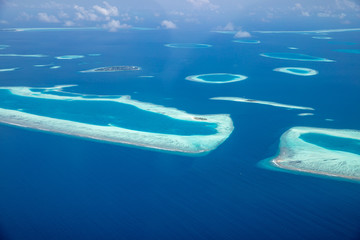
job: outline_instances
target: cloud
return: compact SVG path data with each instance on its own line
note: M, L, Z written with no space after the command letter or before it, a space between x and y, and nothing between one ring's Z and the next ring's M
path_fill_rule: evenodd
M101 19L94 13L94 12L86 10L85 8L77 5L75 5L74 8L77 12L76 13L76 18L79 20L98 21Z
M66 21L65 20L64 26L69 26L67 27L73 26L76 24L72 21L68 21L70 20Z
M96 12L100 14L105 16L108 20L111 17L117 16L119 15L118 8L115 6L111 6L108 2L104 1L103 3L105 6L106 7L102 7L98 5L94 5L93 8Z
M219 26L215 28L217 31L234 31L235 29L235 27L233 23L231 22L228 23L224 26Z
M130 28L131 26L127 24L120 24L120 21L118 20L114 20L114 19L105 24L103 24L103 28L107 29L111 32L115 32L119 29L123 29Z
M47 13L41 12L42 13L38 13L38 19L43 22L52 23L56 23L60 22L56 17L52 15L48 15Z
M161 26L165 28L166 29L175 29L177 28L176 24L171 21L167 20L163 20L161 23Z
M237 32L234 36L234 38L244 38L251 37L251 34L250 33L246 31L241 31L241 30Z
M205 9L216 10L220 7L218 6L213 4L208 0L188 0L186 1L193 5L193 7L200 9Z

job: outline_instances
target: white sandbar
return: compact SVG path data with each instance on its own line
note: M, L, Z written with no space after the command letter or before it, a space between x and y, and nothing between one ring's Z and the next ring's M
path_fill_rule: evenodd
M315 114L313 113L299 113L298 116L312 116Z
M89 101L89 103L96 101L112 102L131 105L136 107L141 110L156 113L180 120L210 123L216 124L216 133L208 135L179 135L149 132L128 129L110 125L105 126L83 123L67 120L54 118L27 113L15 110L0 108L0 122L21 127L30 128L48 132L68 135L111 143L142 148L169 152L170 153L192 155L204 155L217 148L223 142L227 139L233 130L233 123L229 115L225 114L209 115L196 115L187 113L177 109L133 100L128 96L120 96L117 98L108 98L104 96L93 97L95 95L77 94L69 96L52 94L51 92L67 93L62 90L75 85L64 85L47 88L11 87L0 87L0 89L7 89L14 95L31 98L50 99L69 101Z
M57 69L62 67L60 66L54 66L50 67L50 69Z
M44 57L48 57L47 55L39 54L0 54L0 57L32 57L37 58Z
M291 105L278 103L276 102L264 101L249 99L237 97L214 97L209 99L214 100L220 100L231 101L249 103L253 103L257 104L268 105L276 107L286 108L291 109L310 110L314 110L313 108L300 106Z
M82 55L66 55L62 56L54 57L57 59L66 60L75 59L84 58L84 56Z
M301 172L305 173L353 180L360 181L360 155L351 152L329 149L307 142L300 138L302 134L311 133L322 134L330 136L348 139L360 140L360 131L353 130L328 129L305 127L293 127L282 135L280 141L280 151L278 155L271 160L271 164L276 167L294 172Z
M212 73L210 74L192 75L185 78L186 80L198 82L202 83L219 84L235 82L241 81L247 79L248 77L243 75L226 73ZM223 76L225 80L207 80L203 78L209 77L213 77L220 78ZM232 78L230 79L226 79L230 77Z
M289 67L283 67L281 68L276 68L272 71L275 71L285 73L302 76L311 76L319 74L317 73L319 72L313 69L307 68Z
M1 69L0 68L0 72L5 72L14 71L20 68L16 67L15 68Z

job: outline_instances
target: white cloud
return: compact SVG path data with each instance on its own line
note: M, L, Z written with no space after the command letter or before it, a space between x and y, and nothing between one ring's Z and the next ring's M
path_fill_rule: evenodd
M216 10L220 7L218 6L213 4L208 0L188 0L186 1L193 5L193 7L200 9L205 9Z
M171 21L167 20L163 20L161 23L161 26L167 29L175 29L177 28L176 24Z
M114 20L114 19L112 20L107 23L103 25L103 28L107 29L111 32L115 32L119 29L123 29L130 28L131 26L127 24L121 24L119 20Z
M246 31L241 31L241 30L237 32L234 36L234 38L244 38L251 37L251 34L250 33Z
M93 8L94 10L100 14L105 16L108 20L111 17L117 16L119 15L118 8L115 6L111 6L108 2L104 1L103 3L105 6L106 7L102 7L98 5L94 5Z
M76 18L79 20L97 21L101 20L100 19L93 11L89 11L87 10L83 7L76 5L75 4L74 8L77 12L76 13Z
M215 29L219 31L234 31L235 29L235 27L233 23L231 22L228 23L224 26L217 26Z
M73 26L76 24L72 21L65 21L64 26L69 26L67 27Z
M58 23L59 21L55 16L51 15L49 15L46 13L40 12L42 13L38 13L38 19L43 22L52 23Z

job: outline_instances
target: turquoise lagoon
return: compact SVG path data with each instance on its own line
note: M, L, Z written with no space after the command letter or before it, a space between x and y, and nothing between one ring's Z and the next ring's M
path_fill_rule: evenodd
M176 153L193 155L204 154L214 149L229 137L233 129L232 119L227 115L192 115L179 110L133 100L128 96L110 96L88 95L66 92L62 89L72 86L58 86L47 88L11 87L0 87L0 110L1 122L13 125L50 132L107 142L127 145Z
M286 132L281 136L278 155L273 158L265 160L260 165L274 169L278 168L293 173L303 173L318 176L325 176L337 179L360 181L360 131L356 130L330 129L307 127L293 127Z
M210 74L192 75L185 78L186 80L198 82L202 83L219 84L235 82L241 81L247 79L247 76L237 74L223 73L212 73Z
M336 61L324 58L312 56L304 54L292 53L280 53L277 52L273 53L264 53L260 54L260 56L278 59L288 60L307 61L326 62L334 62Z
M312 76L318 74L318 71L317 71L313 69L307 68L289 67L283 67L281 68L275 68L274 71L286 73L295 75L304 76Z
M172 43L170 44L165 44L166 47L175 48L208 48L213 46L209 44L190 43Z

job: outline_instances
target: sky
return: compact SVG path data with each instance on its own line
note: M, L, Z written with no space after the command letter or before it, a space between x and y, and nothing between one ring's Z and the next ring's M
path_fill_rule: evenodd
M296 28L306 25L317 27L324 25L331 25L340 28L360 27L360 0L248 0L120 0L110 0L104 1L100 0L64 0L60 1L48 0L0 0L0 28L17 27L87 27L92 26L101 27L113 32L134 26L139 27L151 27L167 29L181 29L185 30L192 27L201 27L214 30L230 30L237 31L243 28L259 28L256 30L264 30L275 24L287 29Z

